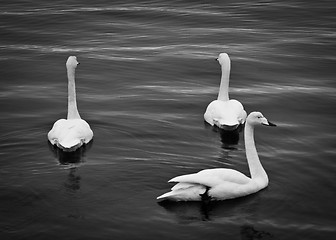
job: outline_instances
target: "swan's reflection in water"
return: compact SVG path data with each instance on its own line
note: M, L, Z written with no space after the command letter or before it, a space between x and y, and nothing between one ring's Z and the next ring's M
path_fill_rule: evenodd
M89 142L89 143L82 146L75 151L71 152L66 152L59 148L53 145L48 142L49 146L49 149L53 152L54 156L58 161L60 165L68 166L70 168L76 167L85 162L85 153L92 147L93 141L93 140Z
M203 221L209 221L220 222L224 224L237 225L240 227L240 235L242 240L265 239L274 239L274 236L269 232L253 227L254 217L258 211L259 199L257 194L231 200L208 202L177 202L167 201L159 202L157 203L168 212L174 215L180 224L188 224Z
M77 169L78 168L72 167L74 168L70 168L69 172L68 177L64 183L64 186L67 191L73 193L79 190L80 188L80 182L81 178L79 174L76 173Z
M228 131L223 129L221 129L216 126L210 126L208 123L204 122L206 128L211 128L213 132L219 134L221 142L222 142L222 147L225 149L231 150L235 150L237 148L235 147L239 142L240 137L239 135L242 131L244 129L244 125L239 125L238 128L232 131Z
M174 214L178 221L179 222L183 223L187 223L197 221L207 221L211 220L211 217L210 217L213 206L213 203L197 202L181 202L161 201L163 202L158 202L159 205L169 212L173 214Z
M264 231L260 230L256 230L253 225L247 225L249 224L241 226L241 239L244 240L248 240L261 239L265 240L269 239L273 239L273 235L271 233Z
M222 129L218 129L218 130L222 144L224 144L221 146L225 149L231 149L233 150L237 148L233 147L238 144L239 140L239 134L241 131L240 127L235 130L231 131L226 131Z
M225 219L229 220L239 218L244 218L244 214L249 215L253 211L255 202L252 200L257 197L255 195L251 195L243 198L238 198L233 200L217 201L206 201L195 202L191 201L183 202L185 201L177 202L167 200L160 202L157 203L167 211L171 213L176 217L179 222L207 221L211 221L217 219ZM241 212L241 207L244 203L250 206L251 210L248 210L248 212Z
M77 171L79 166L85 162L85 153L91 148L92 144L93 141L88 142L90 143L84 145L75 151L71 152L66 152L59 148L49 143L49 147L50 149L53 153L55 158L56 158L60 165L64 166L67 169L69 169L69 173L65 182L64 181L64 186L67 192L73 193L79 190L80 188L80 182L81 178Z

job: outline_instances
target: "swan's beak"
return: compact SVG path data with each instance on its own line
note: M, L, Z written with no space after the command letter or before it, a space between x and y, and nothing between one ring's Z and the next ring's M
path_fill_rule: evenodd
M268 121L268 126L275 126L273 127L277 126L277 125L273 123Z
M275 126L273 127L277 126L277 125L267 120L261 124L264 124L262 125L269 126Z

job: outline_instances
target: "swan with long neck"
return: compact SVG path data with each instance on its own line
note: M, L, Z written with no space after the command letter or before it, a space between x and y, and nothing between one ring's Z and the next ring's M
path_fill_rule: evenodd
M212 126L216 126L222 129L227 130L235 130L240 124L244 124L247 115L244 109L242 104L238 101L234 99L229 99L229 79L230 75L231 63L229 56L225 53L220 53L217 60L221 66L221 79L219 91L218 95L217 100L212 101L208 106L205 112L204 116L204 120Z
M259 159L255 145L254 138L254 127L257 125L275 126L276 125L270 122L259 112L251 112L247 118L244 132L246 155L251 177L249 177L242 173L233 169L222 168L206 169L197 173L178 176L168 181L178 183L170 189L172 190L156 198L161 201L163 200L182 201L202 201L204 198L212 200L223 200L246 196L247 195L252 194L268 186L269 179Z
M48 134L48 139L52 145L55 145L65 151L74 151L80 147L84 144L90 142L93 137L93 133L88 123L80 117L77 107L76 95L75 76L75 71L79 63L78 62L76 56L70 56L66 63L68 82L68 106L67 119L60 119L56 121L51 129Z

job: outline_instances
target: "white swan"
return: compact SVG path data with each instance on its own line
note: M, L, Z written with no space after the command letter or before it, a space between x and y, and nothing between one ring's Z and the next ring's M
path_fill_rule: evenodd
M51 129L48 134L48 139L52 145L56 145L60 148L66 151L73 151L77 149L83 145L91 141L93 137L93 133L88 123L80 117L77 107L76 99L75 76L75 70L78 64L76 56L70 56L67 61L66 64L68 80L68 108L67 119L60 119L56 121Z
M171 188L171 191L156 198L159 200L186 201L201 201L202 199L221 200L230 199L240 197L254 193L264 188L268 185L268 177L260 162L255 145L254 138L254 126L261 124L269 126L275 126L275 124L271 123L259 112L251 112L247 118L244 132L245 140L246 155L251 176L251 178L236 170L223 168L207 169L194 174L190 174L179 176L168 181L171 182L177 182L177 184Z
M229 56L225 53L221 53L217 59L221 66L222 73L220 87L218 96L217 100L212 101L208 106L205 112L204 117L205 121L212 126L216 125L216 126L225 130L235 130L239 125L244 123L247 115L244 109L242 104L238 101L233 99L229 100L229 83L230 69L231 65Z

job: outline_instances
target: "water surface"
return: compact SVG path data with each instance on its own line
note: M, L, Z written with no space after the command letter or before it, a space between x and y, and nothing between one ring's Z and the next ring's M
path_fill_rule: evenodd
M0 5L0 59L1 67L0 106L1 112L0 157L0 239L46 239L51 238L76 239L331 239L335 234L335 170L335 105L336 101L335 70L335 4L331 1L308 2L304 1L194 1L94 1L56 1L52 3L44 1L7 1ZM215 59L221 51L229 53L232 63L230 89L230 96L240 100L248 112L258 110L279 127L275 128L258 127L255 137L260 158L269 176L270 182L268 188L249 197L206 205L198 203L158 204L155 198L171 188L167 181L172 177L197 171L207 168L230 167L249 175L242 134L234 137L222 137L203 123L203 114L208 103L217 97L221 69ZM76 55L81 63L76 72L78 106L81 116L89 122L94 132L94 141L77 153L67 154L54 150L48 143L46 135L56 120L66 117L67 84L65 63L68 55Z

